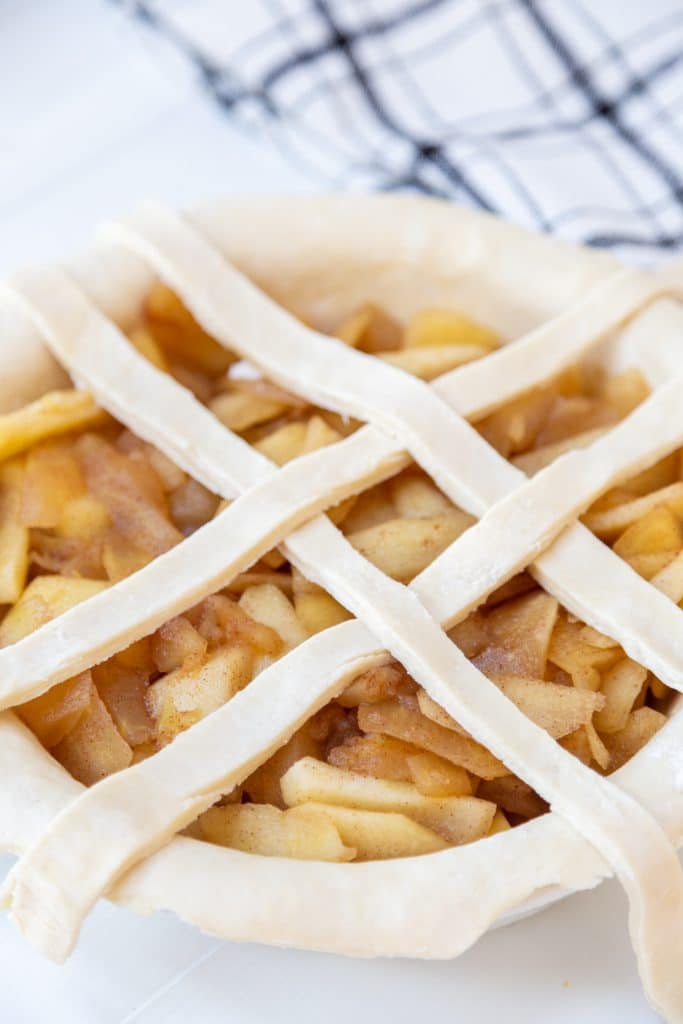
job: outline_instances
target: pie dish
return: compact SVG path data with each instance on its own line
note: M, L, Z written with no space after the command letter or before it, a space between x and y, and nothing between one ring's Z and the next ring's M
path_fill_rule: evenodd
M604 253L574 248L439 201L395 197L284 198L213 202L181 215L152 204L102 231L97 245L63 269L25 270L2 290L0 522L0 697L1 845L22 855L4 883L3 898L22 933L52 959L65 959L91 906L103 895L143 912L166 908L215 935L361 955L455 957L493 924L616 873L629 896L631 933L647 994L665 1017L683 1021L683 989L678 964L683 932L681 720L675 695L683 689L683 509L679 278L675 265L653 274L624 268Z

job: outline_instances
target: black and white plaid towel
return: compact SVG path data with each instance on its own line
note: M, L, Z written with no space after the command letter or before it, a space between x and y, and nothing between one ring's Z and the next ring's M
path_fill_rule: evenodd
M644 258L683 246L683 4L678 0L217 0L123 0L148 28L182 50L217 103L248 131L269 133L292 160L304 163L323 187L407 189L448 196L566 236Z

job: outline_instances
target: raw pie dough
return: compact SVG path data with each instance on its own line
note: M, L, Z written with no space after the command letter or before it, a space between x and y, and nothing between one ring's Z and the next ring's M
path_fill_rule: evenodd
M654 276L616 269L608 258L533 238L480 216L424 200L360 199L263 201L251 210L228 203L205 208L186 220L152 205L106 233L110 242L67 276L60 272L29 272L12 281L8 302L22 307L13 330L27 332L27 318L72 377L117 417L218 493L238 499L215 520L153 563L0 653L0 702L8 708L120 649L222 585L279 541L293 564L323 586L358 617L309 640L258 676L247 689L155 756L82 792L9 712L2 717L4 777L20 779L0 799L9 847L29 850L9 875L3 894L23 932L55 959L68 954L87 909L105 892L142 909L166 905L216 934L353 952L446 956L461 951L505 911L547 886L585 888L613 869L629 894L631 933L652 1002L671 1019L683 1019L683 987L677 967L683 936L683 880L670 836L678 841L683 806L676 782L680 719L676 714L644 750L607 781L583 766L517 710L455 647L440 629L461 619L518 570L533 563L534 576L570 610L609 635L674 689L683 690L681 611L574 520L597 496L683 444L683 379L675 377L681 317L673 303L658 303L632 322L620 340L666 383L626 420L584 449L561 457L531 480L504 460L466 423L562 369L660 296L678 294L676 269ZM258 858L171 836L246 775L359 672L385 658L388 649L449 713L551 803L554 813L481 843L402 861L335 865ZM171 285L205 329L291 391L372 424L349 438L277 470L135 352L109 317L126 320L154 273ZM504 324L523 331L554 312L560 315L505 349L445 375L430 386L301 326L226 261L227 256L294 307L337 319L362 297L363 281L372 278L373 298L400 314L411 311L404 303L453 302L491 322L491 294L507 296ZM395 472L408 460L408 452L454 501L481 519L406 588L389 580L357 553L320 510ZM23 389L39 393L55 370L34 337ZM534 289L548 308L522 309L516 289L520 266L534 273ZM653 359L646 353L648 320L666 325ZM335 287L326 290L324 268L308 296L322 250ZM292 238L290 218L302 243L295 256L279 247ZM25 786L45 797L26 806ZM260 247L252 225L269 224ZM218 571L210 555L226 552Z

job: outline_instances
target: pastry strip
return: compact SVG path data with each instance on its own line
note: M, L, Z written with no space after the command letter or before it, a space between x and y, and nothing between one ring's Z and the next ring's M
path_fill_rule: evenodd
M574 362L590 345L587 324L592 316L598 321L590 341L595 345L611 330L662 294L677 294L672 274L658 278L636 275L629 303L626 283L633 272L622 272L593 291L590 297L535 332L477 362L446 374L430 385L304 325L270 299L226 261L218 251L176 213L149 202L130 219L108 226L103 233L143 257L180 296L196 319L217 340L253 363L270 379L326 408L359 418L395 436L452 500L478 517L510 488L506 478L524 478L501 457L491 458L491 446L462 419L476 419ZM465 374L474 369L487 381L487 394L477 395L474 381ZM521 358L511 356L519 347L524 354ZM433 396L441 395L451 410ZM429 408L429 421L421 419ZM458 453L456 473L453 451ZM486 473L480 468L486 458Z
M101 315L60 271L40 271L15 277L16 293L56 353L76 378L82 380L106 408L225 498L273 476L271 462L218 422L188 391L143 359L110 321ZM0 653L0 705L7 707L38 694L153 630L164 618L188 608L217 581L224 586L230 573L212 574L201 581L196 562L190 567L182 548L162 555L143 570L88 602L77 606ZM573 612L619 641L627 652L676 689L683 683L683 656L680 639L681 610L659 594L579 524L570 526L562 540L570 555L557 554L557 544L538 560L544 585ZM351 454L360 452L356 490L368 485L372 453L377 457L377 479L401 468L409 460L398 444L372 427L364 427L347 443ZM436 619L450 625L466 611L467 605L452 607L453 557L448 564L437 559L423 575L422 589L445 598ZM526 479L476 435L478 456L487 456L473 480L475 485L491 466L506 476L501 495L510 493ZM593 600L596 578L587 570L597 562L607 570L606 583L615 600ZM331 557L343 558L334 530L317 551L321 566ZM314 468L345 454L336 445L312 458ZM286 544L286 554L297 565L298 538L290 534ZM354 480L355 456L340 471L339 483ZM209 537L201 532L194 545L208 553L209 538L219 529L212 524ZM285 467L286 478L300 479L300 471ZM115 620L119 626L114 634L106 625ZM269 536L272 540L287 533L284 528ZM577 561L586 568L577 574ZM524 560L516 550L517 564Z
M434 390L456 407L463 417L479 419L510 399L530 389L544 384L572 363L577 361L603 338L657 299L664 296L681 296L680 274L666 268L655 276L630 269L619 271L591 290L585 298L551 320L480 361L444 374L434 385Z
M409 446L401 425L406 410L392 400L397 371L301 325L229 265L215 248L173 212L149 203L131 220L107 227L105 232L148 262L177 291L208 332L305 397L353 415L357 413L360 399L356 385L361 378L370 403L359 412L362 419L373 419L377 401L388 403L386 414ZM606 559L604 545L578 522L567 529L561 548L547 551L532 572L570 611L617 640L627 653L676 689L683 685L683 643L680 639L681 611L610 552ZM445 462L434 478L452 500L477 517L527 479L472 430L461 430L458 416L450 416L439 448L432 448ZM575 338L579 355L587 344L569 312L553 320L527 350L527 378L513 375L509 386L505 348L485 358L491 395L496 390L501 404L534 384L533 361L544 344L558 345L568 363L573 359ZM434 423L445 418L440 404L429 402L430 386L409 378L407 386L420 409L408 431L412 438L426 423L425 443L430 446ZM600 323L596 344L607 330L622 323L627 313L617 274L618 301L611 315L605 308L604 286L599 286L590 308ZM661 278L636 289L631 310L634 315L649 297L675 291L680 274L674 266ZM463 387L458 383L465 368L448 376L448 401L455 411L478 417L468 396L467 378ZM593 598L593 564L608 568L614 604ZM335 369L338 359L348 368L349 390L343 388L344 376ZM579 327L587 311L580 305ZM437 391L442 383L436 380L430 387ZM584 568L577 573L576 558Z
M457 622L475 609L498 587L538 558L561 532L590 506L600 495L666 456L683 444L683 379L681 375L659 389L616 426L587 447L564 454L498 502L474 525L449 546L421 575L419 592L424 602L427 593L438 590L447 579L450 590L458 595ZM455 621L452 609L444 618L451 625ZM679 679L675 687L683 689L683 679Z
M186 539L128 577L107 588L0 651L0 708L13 707L42 693L54 685L98 664L230 583L302 523L363 487L377 483L396 472L395 460L382 458L356 434L329 447L303 455L255 486Z

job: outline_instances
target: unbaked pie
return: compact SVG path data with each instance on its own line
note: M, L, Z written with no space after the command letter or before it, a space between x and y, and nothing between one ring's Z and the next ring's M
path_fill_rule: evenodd
M683 834L678 693L683 687L683 439L682 326L675 267L654 276L436 201L349 197L218 202L182 216L154 205L103 229L101 242L68 268L19 272L3 291L0 415L0 760L0 833L4 846L22 854L3 886L4 901L24 935L54 960L68 956L88 910L103 894L143 912L165 907L216 935L365 955L454 956L504 916L617 874L629 895L631 932L647 994L665 1016L683 1020L683 880L675 850Z

